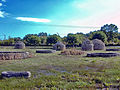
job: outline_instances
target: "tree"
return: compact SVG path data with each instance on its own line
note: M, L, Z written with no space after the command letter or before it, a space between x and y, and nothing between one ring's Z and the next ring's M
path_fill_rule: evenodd
M29 34L27 35L23 38L23 39L26 45L35 45L33 46L40 45L41 44L41 40L40 37L36 36L38 35Z
M79 36L76 34L69 33L67 36L67 41L68 45L74 46L75 45L79 45Z
M37 35L40 36L38 37L45 36L47 37L47 33L41 32Z
M110 24L110 25L107 24L105 25L102 27L101 27L100 31L103 31L106 35L108 39L108 41L114 40L114 38L117 38L118 34L118 27L115 25L114 24Z
M57 43L59 41L61 41L61 37L59 35L55 34L51 35L50 34L47 38L47 44L52 44L50 45Z
M5 46L9 46L14 45L15 41L14 42L14 38L10 38L6 40L4 40L0 43Z
M67 42L67 37L65 35L62 39L62 41L66 46Z
M83 40L85 40L86 36L85 34L81 33L77 33L75 34L79 36L79 45L82 45Z
M41 44L45 45L47 41L47 33L42 32L37 35L39 36L41 40Z
M14 42L14 38L9 38L8 41L9 41L9 45L14 45L15 41Z
M19 37L14 37L14 41L17 42L17 41L21 41L23 40Z
M41 43L42 45L46 45L47 41L47 36L41 36L40 39L41 39Z
M107 42L107 38L106 34L102 31L95 31L91 33L89 37L91 40L96 39L102 40L103 42Z

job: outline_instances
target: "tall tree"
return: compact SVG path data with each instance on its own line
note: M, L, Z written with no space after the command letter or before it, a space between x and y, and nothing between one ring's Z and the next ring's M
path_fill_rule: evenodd
M41 32L37 35L40 37L43 36L47 36L47 33Z
M47 38L47 44L52 44L50 45L57 43L59 41L61 41L61 37L59 35L55 34L51 35L50 34Z
M67 41L68 45L74 46L75 45L79 45L79 35L70 33L67 35Z
M46 44L47 40L47 33L41 32L37 35L39 36L41 40L41 44L44 45Z
M91 33L89 37L89 39L93 40L94 39L98 39L104 41L102 42L107 42L107 38L106 34L102 31L95 31Z
M106 35L108 39L108 41L114 40L114 38L117 38L118 34L118 27L115 25L114 24L110 24L110 25L107 24L105 25L102 27L101 27L100 31L103 31Z
M41 41L40 37L36 36L38 35L29 34L27 35L23 38L23 39L26 45L32 45L36 46L41 44Z

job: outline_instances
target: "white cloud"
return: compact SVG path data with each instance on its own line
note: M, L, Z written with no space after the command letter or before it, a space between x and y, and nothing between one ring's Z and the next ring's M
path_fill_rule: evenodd
M2 9L4 8L1 8L3 6L3 2L7 2L5 1L7 0L1 0L2 2L1 4L0 2L0 18L3 18L7 15L9 14L7 13Z
M38 22L51 22L51 20L47 19L34 18L26 17L17 17L16 19L18 20L25 21Z
M0 3L0 7L4 4Z
M98 1L94 0L85 0L84 2L80 2L80 0L77 1L77 0L76 1L72 3L72 7L76 9L75 10L77 9L78 13L74 18L74 16L69 19L70 20L65 21L65 23L71 25L86 26L100 27L104 25L105 24L112 24L110 23L117 25L119 28L120 26L120 11L119 13L120 7L120 0L96 0ZM98 28L89 29L85 28L86 29L79 29L78 27L78 31L82 30L82 31L86 33L87 32L94 30L98 30L100 28L96 29ZM87 11L87 15L85 17L81 18L78 17L81 17L81 13L79 13L79 10L83 10L85 13L85 15Z
M5 12L4 11L0 11L0 17L3 18L4 18L5 14Z
M6 2L6 0L2 0L2 2Z

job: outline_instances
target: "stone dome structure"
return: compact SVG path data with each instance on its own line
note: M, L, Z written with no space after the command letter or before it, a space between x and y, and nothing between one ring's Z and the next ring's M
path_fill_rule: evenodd
M84 51L92 51L93 50L93 46L94 46L92 42L88 39L85 39L82 44L81 49Z
M13 48L18 49L24 49L25 48L25 44L21 41L19 41L15 43L15 47Z
M98 39L96 39L92 40L92 41L94 45L94 48L93 46L94 50L105 50L105 45L102 41Z
M54 45L53 46L53 50L65 50L66 48L66 47L62 42L58 42Z

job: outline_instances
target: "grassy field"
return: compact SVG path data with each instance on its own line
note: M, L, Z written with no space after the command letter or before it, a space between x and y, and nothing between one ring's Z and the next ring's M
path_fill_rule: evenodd
M1 60L0 63L0 73L3 71L29 71L33 74L32 75L31 77L27 79L23 78L18 78L0 79L0 88L3 88L7 90L11 90L11 88L15 88L15 90L18 88L20 88L24 90L26 90L25 88L32 90L37 90L41 89L42 90L46 90L51 89L49 90L64 89L69 89L69 90L73 89L77 89L88 90L86 89L90 88L90 90L94 90L96 86L96 82L99 81L101 86L104 83L106 87L115 86L120 86L120 57L103 58L99 57L95 57L93 58L89 57L85 57L86 55L81 56L79 55L68 55L70 56L63 55L59 55L60 53L60 51L55 52L57 53L51 54L36 54L35 51L37 50L44 49L48 49L46 48L48 47L35 47L37 48L31 47L27 47L27 48L23 50L13 49L13 47L0 47L0 51L28 51L34 53L35 57L27 59L19 60ZM105 51L91 51L94 52L107 52ZM50 49L50 47L48 48L49 49Z

